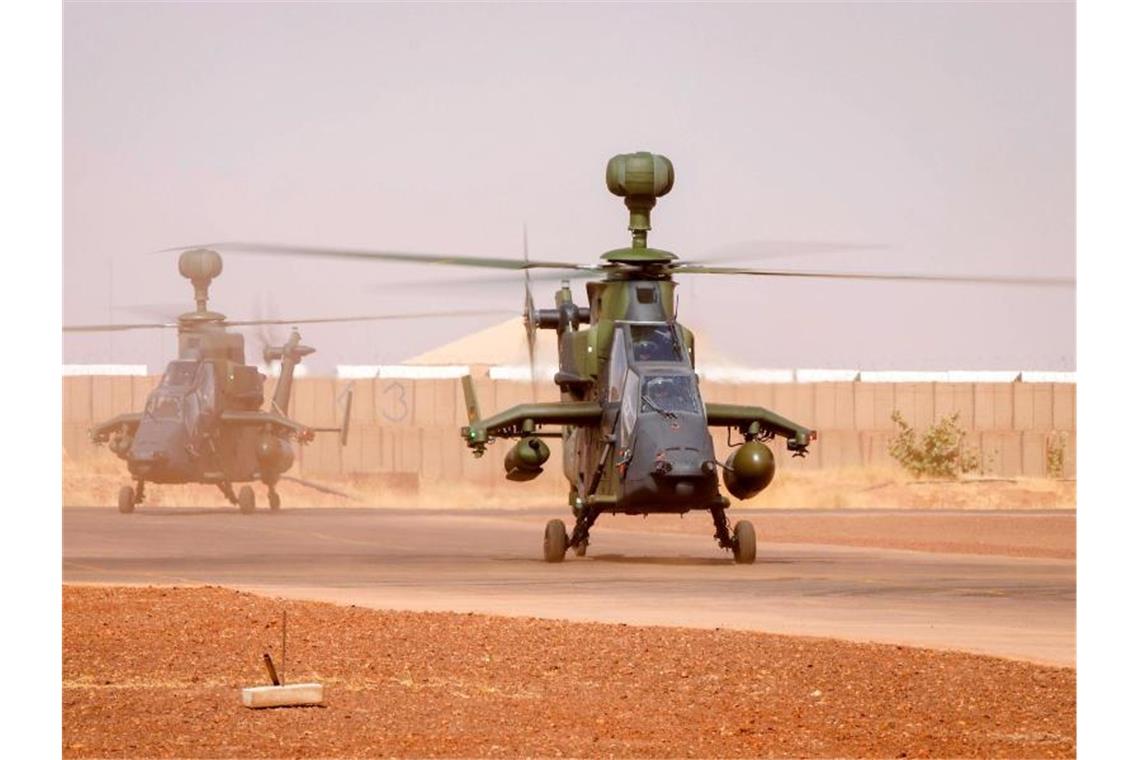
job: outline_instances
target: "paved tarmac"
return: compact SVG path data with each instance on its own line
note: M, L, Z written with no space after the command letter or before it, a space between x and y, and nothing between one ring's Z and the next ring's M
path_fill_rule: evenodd
M964 650L1066 666L1075 664L1075 564L1072 560L1032 559L800 544L765 544L762 517L754 518L760 538L756 565L738 566L709 537L636 530L605 530L604 520L637 520L629 517L601 518L587 556L552 565L541 561L542 526L531 514L375 509L294 509L244 516L227 509L141 508L131 516L106 508L65 508L63 537L64 583L224 585L273 595L390 609L473 612L635 624L728 628Z

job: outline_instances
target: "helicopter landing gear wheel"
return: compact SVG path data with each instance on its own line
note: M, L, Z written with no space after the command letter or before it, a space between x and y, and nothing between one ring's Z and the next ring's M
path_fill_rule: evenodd
M127 514L133 513L136 502L134 489L130 486L124 486L119 490L118 501L118 510L120 513Z
M238 493L237 500L240 513L245 514L252 514L255 510L256 503L254 491L250 486L246 485L241 487Z
M734 559L737 564L753 564L756 556L756 537L753 525L748 521L743 520L736 523L733 530L733 544L732 548Z
M281 499L279 494L275 489L271 488L268 491L268 504L271 511L279 511L281 504Z
M573 547L574 554L578 557L582 557L586 556L588 544L588 541L583 541Z
M568 544L568 539L565 525L562 520L554 519L547 523L545 530L543 549L544 553L544 560L551 563L562 562L565 556Z

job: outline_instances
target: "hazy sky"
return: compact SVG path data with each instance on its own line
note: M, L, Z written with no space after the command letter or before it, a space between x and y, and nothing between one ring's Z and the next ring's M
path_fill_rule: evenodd
M628 241L626 209L604 186L604 163L614 153L645 149L670 155L678 173L673 191L655 208L650 244L695 257L747 240L830 240L885 244L886 249L772 261L785 267L1071 276L1074 270L1075 132L1074 10L1071 4L923 3L684 6L634 5L84 4L65 5L65 323L147 320L126 307L159 305L174 315L192 304L189 284L176 274L176 257L147 253L168 246L232 239L520 257L522 224L529 227L531 257L588 261ZM879 284L689 276L681 288L681 320L711 335L719 351L755 367L1075 369L1074 291L998 286ZM210 305L236 319L267 312L284 318L449 308L521 308L521 285L432 287L432 281L472 277L470 271L228 255ZM305 340L318 348L309 365L395 362L503 318L304 328ZM165 363L176 349L169 332L66 338L65 362ZM555 285L544 284L536 296L548 302Z

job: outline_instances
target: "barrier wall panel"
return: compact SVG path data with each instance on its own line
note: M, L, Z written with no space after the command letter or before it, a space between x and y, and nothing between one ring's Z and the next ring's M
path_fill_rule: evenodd
M1033 429L1034 423L1034 385L1021 382L1016 382L1011 385L1013 396L1013 429L1017 431L1025 431Z
M114 387L116 380L123 380L119 377L103 376L93 376L91 380L92 404L92 423L97 424L128 410L121 408L116 408Z
M974 385L974 429L982 431L991 431L995 429L995 388L993 384L987 383L979 383Z
M874 384L854 383L854 429L862 431L873 430L876 426L875 403L875 391Z
M364 457L364 439L363 422L350 426L346 444L341 450L341 463L342 473L346 474L364 472L365 468Z
M130 412L140 412L144 410L147 399L150 393L157 385L161 378L158 376L141 376L131 378L132 382L132 399Z
M1022 437L1022 444L1021 448L1022 458L1020 470L1021 475L1029 477L1043 477L1046 473L1046 434L1037 432L1023 432Z
M444 475L443 457L443 451L445 444L442 428L436 427L422 429L422 466L419 473L427 481L439 481Z
M1014 412L1013 397L1015 383L1000 383L992 385L994 392L994 423L993 430L998 431L1013 431Z
M63 390L64 404L63 421L73 423L82 423L89 426L93 421L92 405L92 378L87 376L80 376L76 377L64 377Z
M370 473L378 473L382 471L383 458L382 447L382 433L379 425L373 424L361 425L360 429L362 452L361 472Z
M1050 383L1043 383L1039 384L1032 384L1033 392L1033 431L1043 433L1054 429L1053 410L1053 391L1054 385Z
M423 462L422 451L422 431L418 429L407 429L401 428L396 431L396 463L395 468L397 472L408 473L419 473Z
M795 416L791 418L799 424L812 429L817 429L816 397L814 384L792 384L794 390L792 404L790 408Z
M836 414L835 419L835 429L840 430L852 431L856 430L855 399L855 389L857 384L853 382L835 383Z
M327 435L318 435L313 441L303 447L303 471L308 474L339 474L341 469L339 441L333 436Z
M813 446L809 457L816 457L821 468L837 468L858 466L861 460L861 456L859 434L853 431L843 430L826 430L820 432L818 441Z
M386 428L399 427L405 428L412 427L416 400L414 381L401 379L377 379L376 384L375 400L377 412L377 421Z
M451 424L457 418L455 380L414 380L415 402L413 425L423 427Z
M778 412L775 408L775 386L770 384L741 384L736 389L737 403L744 405L752 405L764 407Z
M864 466L875 467L881 467L894 466L894 461L888 453L889 440L892 434L876 432L861 432L862 459Z
M441 477L450 483L461 480L463 476L464 459L473 457L459 438L457 427L449 427L440 429L442 442L441 448L442 468Z
M1076 396L1074 384L1054 384L1053 389L1053 424L1056 429L1069 431L1076 430L1075 407Z
M69 457L76 460L87 460L98 455L101 448L92 443L89 436L89 426L84 423L68 423L64 425L62 442L64 453Z
M912 383L902 383L895 386L894 407L908 424L922 429L927 425L918 419L917 408L918 384ZM895 427L892 421L891 428Z
M740 404L740 388L737 384L721 382L714 382L700 379L699 386L703 401L729 404Z
M973 386L969 384L957 383L934 383L933 387L934 399L934 423L957 413L959 426L965 430L974 430L974 401Z
M317 386L307 379L302 381L294 381L291 388L291 400L289 410L289 416L306 425L315 425L318 418L317 403Z
M304 421L311 426L318 427L335 427L340 425L340 412L338 408L336 381L330 378L311 379L314 387L313 391L314 399L314 415L308 419Z
M495 387L496 411L503 411L517 405L535 403L537 395L529 382L507 381L499 381Z
M872 384L874 402L873 400L874 411L873 430L889 430L893 428L891 417L895 407L894 388L893 384L881 383Z
M1022 464L1021 441L1021 434L1016 432L987 432L982 435L982 448L990 458L993 474L1006 477L1015 477L1020 474Z
M505 477L503 463L508 447L508 441L499 441L487 448L483 456L477 459L472 453L468 452L462 457L462 478L473 484L486 487Z
M375 404L373 384L373 379L357 379L355 380L337 380L335 386L338 403L336 414L337 424L343 419L343 407L348 387L352 386L352 406L350 414L350 426L369 424L375 422Z
M830 382L814 383L815 401L815 426L820 430L833 430L838 427L837 416L837 384Z
M934 424L935 420L934 383L915 383L916 416L915 425L920 431L924 431Z

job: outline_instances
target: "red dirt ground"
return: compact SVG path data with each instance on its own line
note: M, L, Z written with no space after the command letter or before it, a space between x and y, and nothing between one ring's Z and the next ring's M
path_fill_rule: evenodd
M751 633L573 623L441 613L392 613L306 602L285 602L219 588L64 587L63 746L65 757L238 757L479 756L1072 757L1075 753L1075 671L995 658L901 647ZM239 687L265 683L260 654L279 651L281 610L288 610L288 681L318 680L325 684L327 707L251 711L240 706Z

